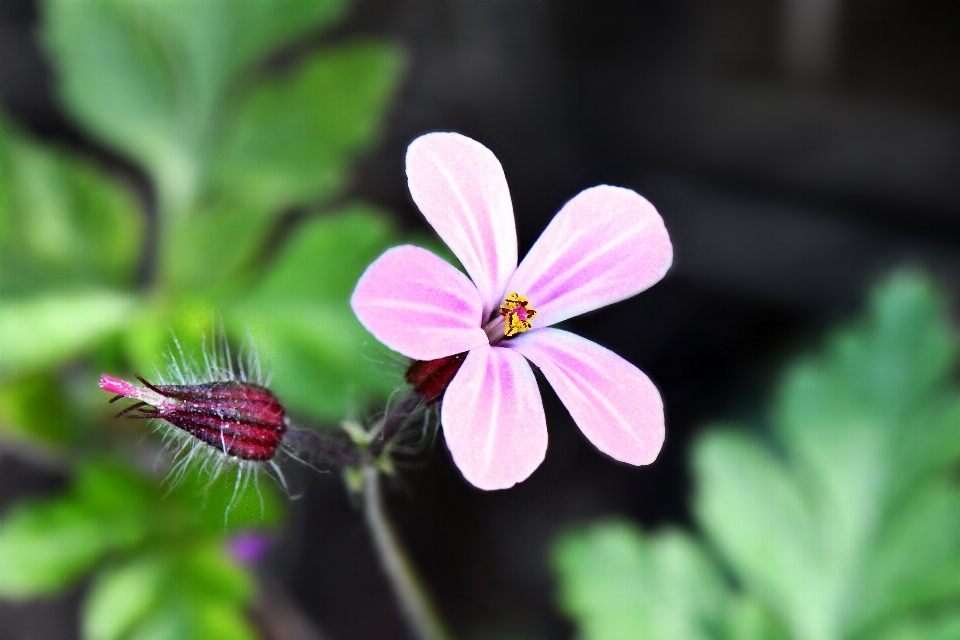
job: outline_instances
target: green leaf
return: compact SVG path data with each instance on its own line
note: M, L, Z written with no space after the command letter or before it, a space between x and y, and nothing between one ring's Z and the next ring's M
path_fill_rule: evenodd
M905 272L884 281L872 297L865 320L835 334L819 357L805 359L787 372L774 413L772 444L729 432L709 434L696 446L697 518L737 578L783 620L794 640L828 640L887 637L877 632L930 607L960 600L960 490L949 472L960 460L960 395L952 378L958 352L957 337L942 298L930 282L917 273Z
M638 638L655 638L659 640L704 640L716 638L720 627L726 598L725 588L715 567L691 539L679 532L668 532L650 538L628 524L604 523L564 536L554 549L553 564L560 580L560 607L577 622L580 638L601 640L634 640Z
M212 543L196 546L188 551L176 553L176 574L178 583L186 590L184 594L192 600L204 600L237 606L242 606L250 601L254 592L253 580L247 571L228 558L222 544Z
M4 184L0 194L0 282L5 293L27 292L54 285L61 289L87 284L120 286L132 284L143 241L143 215L131 194L114 179L82 158L36 144L0 121L0 173Z
M197 640L204 640L208 638L227 638L239 640L258 640L260 636L254 630L244 610L224 604L212 603L211 604L198 609L196 614L195 633L191 636Z
M125 325L137 300L132 296L104 291L90 291L73 293L51 294L40 297L4 299L0 305L0 378L20 374L64 361L80 353Z
M89 640L122 640L157 606L157 602L163 598L166 589L172 586L167 584L168 570L165 558L154 555L143 555L125 564L106 568L98 573L84 604L83 619L83 637Z
M944 302L931 284L916 273L906 272L897 275L874 293L869 317L857 327L837 333L830 342L826 355L821 361L805 361L788 374L779 399L775 426L786 442L803 456L803 462L821 466L808 458L830 453L822 445L824 435L828 440L837 434L836 424L844 425L838 435L843 438L852 423L868 423L885 437L908 428L907 424L918 407L946 383L958 355L956 333L947 316Z
M342 182L347 165L359 151L370 144L378 130L385 107L399 80L400 56L394 48L376 43L354 43L310 58L282 77L260 85L244 104L218 169L222 187L271 209L278 209L330 195Z
M275 373L271 386L287 407L322 418L341 419L350 411L359 411L373 398L385 397L401 381L402 367L387 368L371 360L384 360L390 357L361 327L349 307L349 298L362 271L385 249L395 243L395 235L385 218L362 206L355 206L340 214L314 219L299 228L261 281L235 304L227 317L228 323L239 336L249 328L270 369Z
M372 142L399 76L399 54L390 47L369 43L348 45L307 59L285 75L258 85L240 108L238 122L225 133L224 150L218 155L211 195L191 217L174 226L162 261L166 280L174 288L204 289L235 275L262 252L277 223L279 215L294 206L328 199L342 189L352 159Z
M198 373L204 372L204 346L209 354L210 341L221 335L223 320L217 308L215 298L195 294L183 293L173 297L154 297L137 306L136 313L132 315L121 336L121 344L132 368L132 373L141 372L150 379L158 372L171 381L181 379L170 374L172 361L182 365L181 349L186 359L192 359L198 366L194 367Z
M244 611L235 607L216 602L208 603L189 603L181 601L159 610L152 615L130 636L130 640L208 640L212 638L229 638L233 640L257 640L258 636L252 628Z
M960 637L960 617L955 606L945 611L924 615L898 624L892 628L885 629L881 632L875 632L871 635L863 635L862 640L872 640L877 637L886 640L954 640Z
M822 593L824 585L817 586L818 567L810 565L817 550L815 534L805 497L777 459L753 438L733 432L714 431L700 438L694 453L694 472L699 489L695 504L698 520L751 593L756 594L779 614L791 621L795 628L825 624L817 608L836 596L832 593ZM803 629L797 638L813 637L821 631Z
M266 209L249 202L225 200L217 204L197 209L188 217L171 227L164 253L160 262L164 288L172 291L185 292L219 298L242 277L264 250L278 223L278 211Z
M212 638L256 638L245 618L245 609L253 595L253 582L249 573L227 558L220 544L193 541L193 544L142 555L122 566L105 569L97 578L85 605L84 618L84 637L88 640L117 640L130 637L137 638L201 639Z
M725 622L721 636L730 640L788 640L788 637L777 622L769 612L755 600L748 596L741 595L731 599L725 607Z
M77 421L72 412L74 408L69 405L67 391L60 380L50 374L40 374L15 380L0 387L0 433L7 437L24 438L56 447L62 447L74 441L78 433Z
M217 164L218 183L223 191L236 194L243 201L274 211L328 197L341 187L351 160L372 142L379 129L385 107L392 96L400 75L400 55L393 47L375 43L354 43L310 58L285 75L258 86L242 106L237 123L228 138L225 150Z
M72 114L95 135L144 165L158 181L162 209L179 212L191 206L216 155L215 137L235 97L233 93L240 75L263 56L292 39L330 23L342 11L343 3L286 1L236 3L215 1L171 2L104 0L94 3L77 3L70 0L48 0L44 6L44 39L58 70L61 97Z
M0 525L0 597L22 598L54 593L88 572L109 553L133 548L144 540L149 526L148 520L137 506L144 504L140 482L131 482L129 474L117 472L114 468L91 463L81 471L76 490L72 493L51 500L20 504L13 508Z
M89 512L110 518L122 518L137 519L159 499L156 487L139 473L117 461L107 459L99 460L84 462L77 474L73 492Z
M21 598L56 592L91 569L109 549L118 543L113 530L70 500L46 504L28 504L17 506L4 521L0 536L0 562L4 569L0 577L0 595L7 598Z
M200 445L203 454L187 471L171 493L171 499L178 501L183 512L189 515L189 531L201 530L213 535L249 528L276 527L284 518L284 505L279 498L277 483L270 477L275 471L259 466L239 466L233 458L228 459L208 445ZM215 470L220 462L222 466L212 479L209 474ZM210 460L207 469L203 469L205 460ZM202 497L203 505L197 506L197 500Z
M897 616L922 611L932 603L957 602L960 598L960 494L954 482L940 480L911 495L880 529L868 562L864 562L854 620L858 630L881 624Z

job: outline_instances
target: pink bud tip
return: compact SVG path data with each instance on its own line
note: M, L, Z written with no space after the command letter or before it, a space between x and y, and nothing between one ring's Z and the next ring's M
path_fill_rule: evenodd
M140 389L137 387L125 381L106 374L102 374L99 383L100 388L108 392L127 397L138 397Z

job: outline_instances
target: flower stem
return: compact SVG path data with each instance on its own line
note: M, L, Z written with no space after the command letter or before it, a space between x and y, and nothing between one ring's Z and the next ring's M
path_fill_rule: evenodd
M358 467L364 464L369 458L347 435L341 432L330 430L325 431L295 428L289 428L284 439L286 444L307 457L313 462L320 462L338 467Z
M384 416L381 428L368 447L368 451L372 456L377 457L394 437L406 421L419 407L423 399L417 392L411 391L404 399Z
M365 518L371 533L380 562L403 612L412 630L420 640L448 640L452 638L441 618L413 563L403 548L398 535L386 512L381 495L379 472L375 467L367 466L363 469L363 490Z

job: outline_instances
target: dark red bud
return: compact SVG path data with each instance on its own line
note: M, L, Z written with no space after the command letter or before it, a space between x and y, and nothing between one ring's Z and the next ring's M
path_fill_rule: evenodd
M458 371L466 357L467 351L450 356L429 361L415 361L411 364L406 373L406 380L423 399L426 404L432 404L440 400L449 384Z
M192 385L152 385L137 375L147 388L143 389L104 374L100 383L101 388L118 394L112 401L126 396L140 401L116 415L142 419L159 418L171 424L229 455L246 460L269 460L275 455L286 429L284 408L270 390L258 385L234 381L223 381Z

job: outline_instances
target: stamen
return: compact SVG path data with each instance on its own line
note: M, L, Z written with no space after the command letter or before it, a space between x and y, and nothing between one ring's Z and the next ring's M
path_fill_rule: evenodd
M504 303L500 305L499 310L500 315L506 320L506 324L504 328L504 337L512 337L518 334L533 329L533 324L529 321L537 316L537 311L530 306L527 298L515 292L512 292L506 296Z

